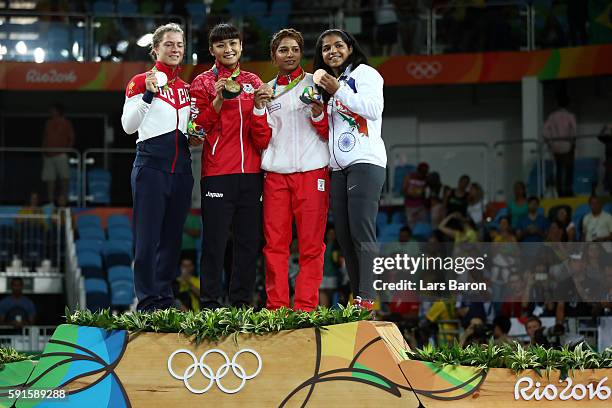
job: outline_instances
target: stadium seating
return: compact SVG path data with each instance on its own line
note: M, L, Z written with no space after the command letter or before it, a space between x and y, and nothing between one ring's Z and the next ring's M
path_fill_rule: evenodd
M433 231L431 225L428 223L416 223L413 229L412 230L412 234L414 238L420 241L427 241L432 235Z
M132 229L120 226L114 227L108 227L108 236L109 240L129 241L133 241L133 236Z
M107 225L109 228L114 227L122 227L131 228L131 224L128 216L124 215L112 215L107 218Z
M384 228L388 223L389 221L387 213L382 211L377 213L376 224L377 236L379 236Z
M87 175L88 196L90 197L90 202L97 204L106 204L110 203L110 191L111 175L109 171L99 168L88 170Z
M109 269L118 265L129 266L131 265L133 259L132 254L132 242L128 241L114 241L110 240L103 243L104 244L103 252L105 265Z
M87 278L97 278L104 279L104 275L102 267L102 259L100 255L89 251L84 251L82 252L77 252L78 265L81 270L82 275Z
M384 227L378 239L382 243L394 242L398 241L399 236L399 232L404 225L405 224L399 223L390 223Z
M77 227L78 229L90 227L97 228L102 228L101 223L100 217L97 215L86 214L84 215L79 215L76 221Z
M597 184L598 180L599 162L599 158L586 157L581 158L576 158L574 164L573 192L577 195L588 195L592 194L594 188Z
M85 239L104 240L105 236L104 232L101 228L95 227L90 226L90 227L79 228L78 230L78 234L80 239Z
M105 241L93 239L78 239L75 243L77 253L86 252L91 252L96 254L100 254L102 249L103 243Z
M89 278L85 280L85 287L87 307L90 310L94 311L104 309L110 307L110 298L108 292L108 287L106 281L102 279L96 278Z

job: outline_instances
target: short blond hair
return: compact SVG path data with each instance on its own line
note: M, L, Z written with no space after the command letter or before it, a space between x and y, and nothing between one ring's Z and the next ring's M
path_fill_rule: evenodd
M165 33L170 32L175 32L180 33L183 37L183 41L185 41L185 36L183 30L179 24L173 23L169 23L158 27L153 33L152 40L150 46L150 55L155 61L157 57L154 50L161 42Z

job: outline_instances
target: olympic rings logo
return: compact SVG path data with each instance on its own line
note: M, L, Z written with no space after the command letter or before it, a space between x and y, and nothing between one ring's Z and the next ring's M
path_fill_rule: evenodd
M431 79L438 75L442 71L442 67L441 62L435 61L433 62L412 62L407 65L406 69L409 75L416 79Z
M175 351L169 356L167 366L169 372L174 379L181 380L189 391L195 394L201 394L205 393L216 383L219 389L223 392L229 394L233 394L239 392L245 385L246 381L254 378L260 373L262 366L262 361L260 355L255 351L251 349L243 349L237 352L230 361L229 356L223 351L219 349L212 349L205 352L199 359L190 351L186 349L180 349ZM255 372L251 375L247 375L244 368L235 362L242 353L251 353L257 360L258 366ZM192 358L193 363L186 368L182 376L175 373L172 367L173 358L180 353L184 353L188 355ZM205 358L211 354L219 354L226 361L214 373L212 368L204 363ZM235 376L239 378L242 382L235 388L231 389L225 388L220 381L228 374L230 367ZM195 375L197 370L209 381L208 385L202 389L198 389L191 386L189 380Z

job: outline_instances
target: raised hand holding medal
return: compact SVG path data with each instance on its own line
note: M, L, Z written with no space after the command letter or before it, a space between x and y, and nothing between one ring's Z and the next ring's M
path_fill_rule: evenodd
M157 82L157 87L162 89L167 85L168 81L167 75L163 72L159 71L155 71L154 75Z

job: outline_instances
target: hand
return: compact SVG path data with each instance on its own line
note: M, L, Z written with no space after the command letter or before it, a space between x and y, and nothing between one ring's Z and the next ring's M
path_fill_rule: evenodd
M204 138L189 135L188 140L188 144L193 147L199 146L203 144L204 142Z
M157 80L154 74L154 72L150 71L149 70L146 74L145 81L146 89L151 92L156 93L158 92Z
M339 89L340 85L337 79L332 76L328 74L324 74L319 83L320 86L331 95L335 94L338 89Z
M272 89L266 84L265 84L255 91L254 100L255 106L259 109L264 108L266 103L270 102L272 95Z
M224 100L222 93L225 87L227 80L226 78L220 78L215 84L216 98L214 99L220 100Z
M322 102L317 100L313 100L311 104L311 116L312 118L316 118L320 116L323 112L324 108L324 106Z

